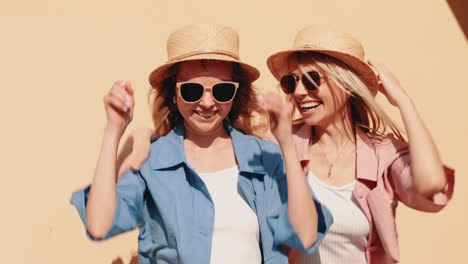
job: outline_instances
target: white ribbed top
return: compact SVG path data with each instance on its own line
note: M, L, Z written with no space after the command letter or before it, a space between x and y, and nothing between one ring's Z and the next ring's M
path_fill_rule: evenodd
M239 193L237 185L238 177L238 166L213 173L198 173L206 185L214 203L215 215L214 231L212 241L211 259L210 263L215 264L221 263L232 264L244 263L247 264L258 264L262 262L259 244L259 227L257 217L254 212L244 200Z
M347 185L339 186L333 186L323 182L309 171L308 181L318 200L328 208L333 216L334 222L329 231L315 253L308 255L298 251L294 251L290 257L290 263L297 264L351 264L363 264L367 263L365 255L365 251L370 230L370 224L362 210L360 208L352 194L356 180Z

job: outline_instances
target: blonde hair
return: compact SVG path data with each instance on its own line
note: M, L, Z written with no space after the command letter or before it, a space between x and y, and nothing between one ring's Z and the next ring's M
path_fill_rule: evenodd
M300 59L306 57L312 58L312 65L316 66L321 74L325 75L325 81L330 78L336 84L345 95L348 95L348 104L352 119L353 124L349 124L343 123L344 127L352 126L356 126L364 131L364 132L380 136L383 136L388 133L393 133L399 140L404 140L403 133L398 127L378 104L368 87L360 77L346 64L334 58L327 55L313 52L299 52L291 54L289 58L296 56ZM348 119L343 118L341 122L348 122ZM334 92L332 88L332 93Z
M230 111L225 120L235 128L246 134L262 137L265 129L265 124L264 111L257 102L255 88L250 81L245 78L245 75L237 63L231 63L233 71L233 80L240 83ZM152 116L155 132L152 139L167 135L183 118L174 102L176 94L175 89L175 85L180 63L174 65L166 72L164 77L161 82L153 85L149 92L148 96L152 109ZM229 62L210 60L214 63L229 63ZM201 60L202 67L205 67L205 60Z

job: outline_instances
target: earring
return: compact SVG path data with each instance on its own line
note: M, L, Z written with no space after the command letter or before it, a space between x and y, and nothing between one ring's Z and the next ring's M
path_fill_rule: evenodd
M174 95L173 99L173 103L176 104L177 104L176 97Z

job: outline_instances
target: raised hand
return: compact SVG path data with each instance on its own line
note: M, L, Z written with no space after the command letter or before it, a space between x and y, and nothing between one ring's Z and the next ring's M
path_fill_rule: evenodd
M272 92L264 92L259 96L259 100L263 105L264 109L268 112L270 124L270 129L276 139L280 144L286 140L290 139L292 135L292 116L294 108L293 104L288 102L284 102L283 98L279 94Z
M394 106L398 106L398 103L402 101L408 97L407 93L404 90L395 75L383 64L374 60L368 60L369 64L375 68L378 74L381 83L379 87L379 91L383 93L386 97L389 102Z
M115 129L121 136L128 125L131 121L133 117L134 101L133 95L134 93L130 82L120 81L115 81L110 91L104 96L103 100L104 102L107 120L107 126L112 129Z

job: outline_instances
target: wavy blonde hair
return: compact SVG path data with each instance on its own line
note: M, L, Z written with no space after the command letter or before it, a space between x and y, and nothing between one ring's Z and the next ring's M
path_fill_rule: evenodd
M231 63L233 71L233 81L239 82L239 86L230 111L228 115L225 119L232 126L246 134L259 137L263 137L265 130L265 113L257 101L256 88L246 78L239 65L240 64L221 61L211 60L214 63ZM176 95L175 86L180 63L172 66L166 73L161 82L153 85L148 94L148 98L152 108L152 118L155 131L152 139L167 135L183 118L173 100ZM202 67L205 67L205 60L200 60Z
M391 119L378 104L368 87L360 77L346 64L334 58L324 54L312 52L297 52L290 55L288 61L294 55L300 60L304 58L312 58L312 65L318 68L319 72L325 77L325 81L333 80L343 94L348 96L348 106L351 114L352 124L349 124L349 120L345 118L341 119L344 127L351 127L356 126L364 131L364 132L379 136L383 136L389 133L393 133L399 140L404 140L403 132ZM332 88L332 94L336 95L336 91L335 93ZM294 122L300 122L300 119ZM334 96L335 101L337 96Z

